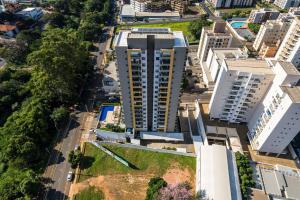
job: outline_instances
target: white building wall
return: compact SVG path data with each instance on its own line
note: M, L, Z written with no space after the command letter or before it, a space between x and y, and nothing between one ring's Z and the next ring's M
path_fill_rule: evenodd
M300 66L300 19L296 18L293 21L280 46L275 57L276 60L292 62L298 69Z
M208 36L206 33L203 38L203 43L201 47L199 44L198 57L200 58L200 62L205 62L207 58L210 48L226 48L230 47L232 39L232 36L224 35L223 37L222 35L216 36ZM201 37L200 41L202 39Z
M270 74L257 74L246 72L232 70L228 70L225 60L222 64L218 77L209 106L209 112L211 118L216 118L234 123L245 122L249 121L258 104L262 99L266 91L269 87L274 76Z
M295 85L300 78L300 74L289 74L283 69L278 62L273 68L276 75L273 81L272 86L266 94L264 99L257 108L251 119L248 124L249 131L248 136L251 142L252 148L259 151L263 152L272 153L281 153L300 130L300 121L298 121L300 117L300 104L292 102L291 98L281 89L280 85Z
M142 105L143 111L143 116L146 116L143 119L143 129L146 129L147 131L148 120L152 120L147 118L148 114L147 113L147 80L147 50L143 50L140 56L146 58L143 60L141 60L142 66L141 65L142 69L142 97L143 101Z
M161 59L158 60L154 59L154 75L153 88L153 92L154 94L159 92L159 86L160 64L160 60ZM157 130L158 126L157 122L158 118L157 119L158 113L158 97L155 97L155 95L153 95L153 129L155 131ZM154 58L158 57L160 58L160 53L161 54L160 50L155 50L155 54Z
M300 103L293 103L289 96L285 94L278 88L277 94L281 94L281 100L277 108L275 110L273 104L269 101L273 101L269 98L264 102L269 102L269 105L266 105L266 109L264 115L261 119L260 126L262 130L261 132L257 132L252 141L252 147L261 152L274 153L281 153L288 145L291 141L298 133L300 129L300 125L299 121L300 117Z
M137 0L130 0L130 3L131 7L135 10L133 11L140 12L146 12L147 10L147 2L140 2Z
M234 77L230 76L229 77L229 73L227 73L227 68L222 66L220 69L219 75L217 79L216 83L209 105L209 113L211 118L221 118L221 114L225 105L225 104L227 97L231 90L233 79L234 81ZM226 64L224 63L223 63L224 65Z

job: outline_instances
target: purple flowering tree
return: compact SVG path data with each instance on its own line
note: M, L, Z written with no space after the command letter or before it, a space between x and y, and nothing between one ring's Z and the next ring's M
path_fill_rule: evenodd
M179 184L173 185L169 185L160 189L159 191L158 200L189 200L193 199L193 194L190 185L187 183L181 183Z

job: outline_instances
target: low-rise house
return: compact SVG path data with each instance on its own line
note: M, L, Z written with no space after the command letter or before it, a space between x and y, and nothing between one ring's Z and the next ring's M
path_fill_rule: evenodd
M22 18L27 18L31 19L36 20L40 19L43 15L43 13L42 8L38 7L31 7L33 8L29 8L23 9L23 10L16 13L16 14Z
M0 31L1 35L3 35L7 37L11 37L9 38L13 37L19 32L17 27L14 25L9 25L1 24L0 27Z

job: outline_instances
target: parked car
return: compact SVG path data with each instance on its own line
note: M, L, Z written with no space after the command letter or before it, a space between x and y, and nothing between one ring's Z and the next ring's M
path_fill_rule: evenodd
M73 172L71 171L69 171L67 177L67 181L71 182L73 178Z
M80 149L79 145L75 145L74 151L76 151Z

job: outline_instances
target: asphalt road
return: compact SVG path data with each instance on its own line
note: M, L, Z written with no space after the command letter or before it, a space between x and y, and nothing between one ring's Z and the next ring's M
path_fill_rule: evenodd
M52 152L51 153L48 165L43 176L45 180L47 189L42 195L41 199L46 200L63 200L68 198L71 183L67 181L67 174L71 169L70 165L67 161L69 151L74 150L76 145L79 145L83 127L85 123L88 113L86 108L91 108L94 101L88 101L96 96L96 89L100 85L102 76L100 70L101 72L101 66L107 41L107 39L99 44L99 51L97 54L97 65L99 68L95 72L93 77L91 81L89 81L89 87L84 90L82 96L86 97L86 104L81 106L76 112L75 116L70 120L67 127L65 131L64 131L58 135L57 142Z

